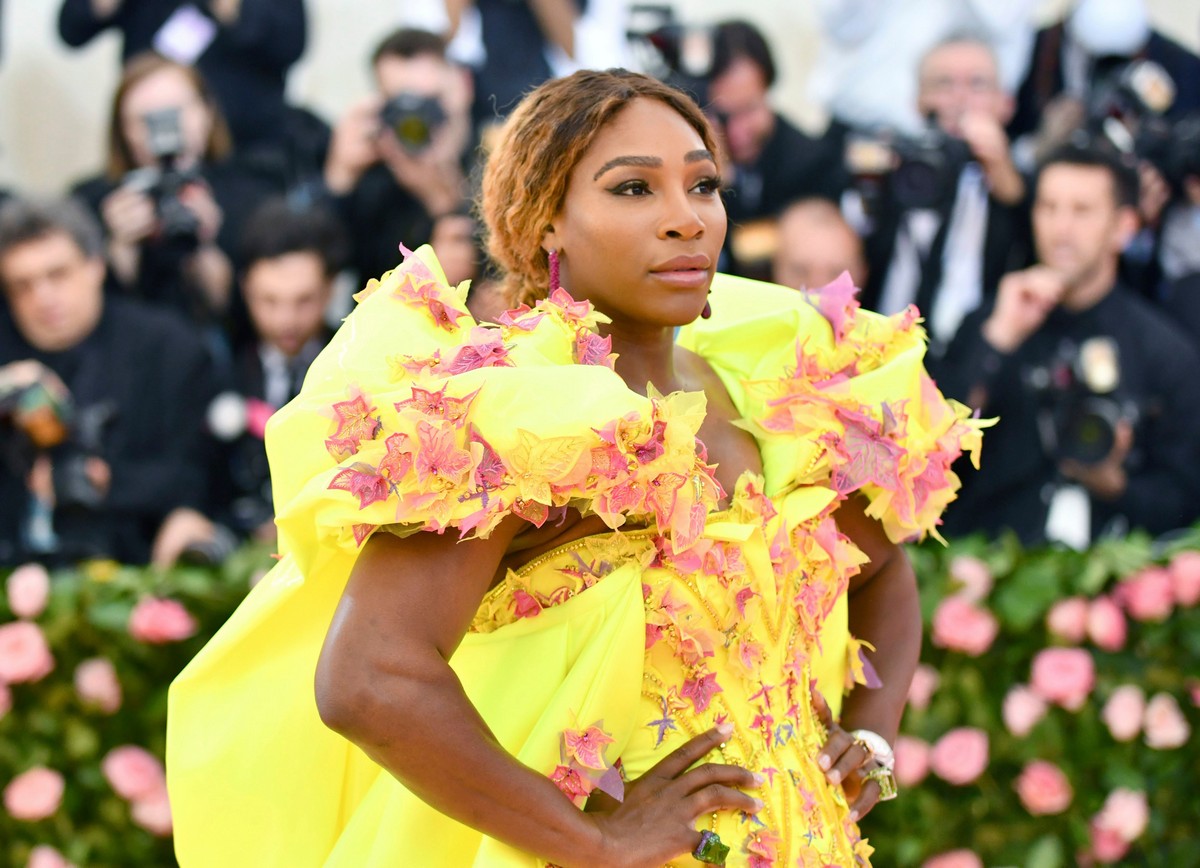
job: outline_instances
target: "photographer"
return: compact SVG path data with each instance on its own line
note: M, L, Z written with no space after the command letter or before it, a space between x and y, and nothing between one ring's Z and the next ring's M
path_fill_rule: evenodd
M6 305L0 324L0 499L0 563L12 563L35 557L60 562L101 556L129 563L170 563L190 545L203 541L214 529L202 513L208 458L203 432L203 412L212 394L210 363L202 345L187 326L170 315L103 293L104 267L100 230L84 209L71 202L39 204L13 199L0 208L0 280Z
M1039 265L1004 276L994 303L967 318L945 357L930 369L945 392L1000 420L989 434L981 471L968 480L958 502L947 512L946 534L1012 529L1027 544L1051 537L1079 543L1106 531L1124 532L1132 527L1160 533L1192 523L1200 513L1200 379L1200 358L1185 336L1155 308L1117 280L1118 255L1137 226L1137 175L1113 153L1090 146L1068 145L1051 154L1038 171L1032 225ZM1072 500L1087 505L1082 511L1067 509Z
M842 166L840 146L831 136L815 138L807 135L770 107L768 94L776 79L776 67L766 39L758 29L746 21L726 21L716 26L711 33L712 65L707 77L708 110L724 149L725 201L731 225L730 245L737 248L739 225L764 218L774 218L790 201L815 195L837 201L849 179Z
M332 333L325 319L335 278L344 261L347 245L340 222L320 208L298 209L282 199L268 200L247 221L243 240L241 285L254 335L236 354L233 380L209 410L209 426L221 442L217 494L222 520L239 535L272 540L275 535L269 470L263 437L267 418L297 394L310 364L325 346Z
M240 231L238 216L248 212L272 187L226 160L230 149L228 130L204 81L195 70L149 53L135 58L126 67L114 97L110 123L108 165L105 175L80 183L73 191L100 215L108 238L108 259L117 288L137 298L174 309L202 327L220 325L229 306L233 280L230 255Z
M898 160L879 191L867 243L870 277L862 299L864 306L892 315L915 302L926 319L933 357L944 351L963 318L991 295L1002 273L1029 263L1025 182L1013 163L1003 126L1012 112L1012 98L1000 88L996 58L989 44L970 34L949 36L926 53L919 67L918 109L933 125L924 137L897 143Z
M122 38L121 52L123 64L152 49L184 66L194 66L211 85L223 115L229 120L238 150L267 142L277 143L286 137L290 113L284 99L286 73L304 51L307 32L303 0L62 0L57 24L62 41L73 47L83 46L108 29L119 31Z
M470 117L472 93L470 73L446 59L444 39L434 34L416 29L399 29L384 39L371 57L378 92L358 102L336 124L325 168L324 181L348 227L354 246L352 265L360 284L396 266L400 260L399 243L413 249L429 241L439 218L459 214L469 199L467 179L475 142Z

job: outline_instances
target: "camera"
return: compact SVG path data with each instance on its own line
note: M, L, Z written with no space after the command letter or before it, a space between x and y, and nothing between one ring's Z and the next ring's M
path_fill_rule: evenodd
M1038 431L1044 451L1057 461L1073 460L1086 465L1101 463L1113 451L1118 424L1136 422L1139 413L1137 404L1121 395L1118 349L1111 337L1092 337L1077 345L1072 342L1064 342L1049 363L1029 369L1024 375L1026 383L1038 396Z
M411 154L418 154L428 147L435 133L447 119L438 97L422 95L410 92L400 92L386 102L380 114L382 123L391 130L402 147Z
M1190 176L1200 176L1200 114L1192 113L1171 122L1165 115L1175 101L1176 86L1169 74L1156 62L1145 60L1134 60L1120 64L1103 73L1087 105L1088 125L1093 134L1099 134L1120 151L1146 161L1153 165L1177 194L1182 190L1184 179Z
M658 79L687 93L702 107L708 104L708 87L714 59L713 27L701 25L684 25L676 19L673 7L659 4L633 4L629 10L626 37L637 66Z
M145 192L154 201L158 224L158 234L161 241L185 255L194 251L199 245L200 219L182 202L181 193L185 187L201 179L194 170L181 170L177 165L185 145L181 122L181 114L179 108L167 108L147 113L142 117L147 131L149 149L157 161L156 166L137 169L127 175L125 182Z
M949 204L953 199L961 172L972 157L966 142L943 131L930 120L925 130L915 135L903 135L891 130L848 133L845 151L845 162L864 201L864 208L870 214L876 214L883 200L894 201L902 210L939 208Z

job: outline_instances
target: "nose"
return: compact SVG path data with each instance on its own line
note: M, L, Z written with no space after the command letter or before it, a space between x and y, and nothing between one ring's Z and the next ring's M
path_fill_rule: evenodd
M682 191L665 197L665 208L658 236L665 239L691 240L701 237L705 230L706 224L686 191Z

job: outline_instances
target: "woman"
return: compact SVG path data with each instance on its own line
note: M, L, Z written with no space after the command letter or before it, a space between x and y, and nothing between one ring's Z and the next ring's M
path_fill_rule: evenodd
M81 183L74 191L90 204L102 220L108 239L108 256L112 274L122 288L139 298L174 308L199 324L209 324L220 319L229 307L233 283L232 253L240 230L236 216L247 213L271 190L267 183L227 162L231 149L228 129L212 94L198 72L152 53L134 57L125 67L111 109L108 164L104 175Z
M819 694L810 699L811 662L818 653L822 624L848 592L859 599L850 627L882 650L873 660L885 686L849 703L844 718L893 739L920 638L912 571L870 511L899 539L932 527L954 484L948 465L978 432L938 396L920 367L922 344L909 319L860 315L837 287L818 298L735 279L709 290L725 227L710 128L696 106L677 91L632 72L584 72L538 87L514 113L486 167L482 203L492 251L519 306L491 326L477 327L431 261L416 255L369 290L270 432L283 560L173 688L168 760L182 864L659 865L686 855L736 865L866 864L870 849L855 828L886 782L866 746L835 723ZM270 733L269 751L250 731Z

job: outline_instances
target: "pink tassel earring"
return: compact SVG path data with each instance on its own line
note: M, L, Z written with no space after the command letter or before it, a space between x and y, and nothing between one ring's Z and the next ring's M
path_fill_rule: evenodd
M701 318L706 319L711 318L712 312L711 306L707 298L705 304L701 312Z
M548 253L549 281L549 293L553 294L556 290L560 288L560 271L559 256L556 249L550 249Z

